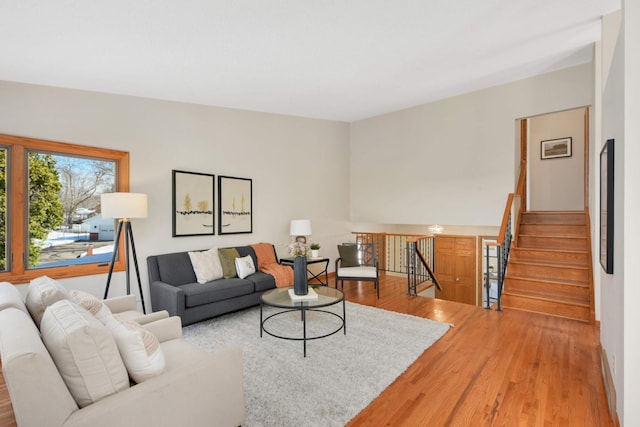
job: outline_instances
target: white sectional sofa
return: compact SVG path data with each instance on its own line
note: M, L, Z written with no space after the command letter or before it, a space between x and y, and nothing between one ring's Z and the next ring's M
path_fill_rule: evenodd
M110 370L101 363L118 367L124 363L117 360L120 340L115 354L102 361L94 355L79 354L86 351L102 351L112 345L100 322L96 322L90 311L73 301L62 300L48 306L39 321L33 321L32 306L27 307L12 283L0 283L0 353L2 360L2 369L18 426L181 426L239 426L245 421L245 407L241 349L237 347L227 348L212 354L203 351L182 339L182 326L179 318L160 313L144 316L132 310L129 297L108 301L112 313L123 312L127 318L135 318L144 326L136 325L148 337L149 331L160 345L154 354L160 354L164 360L162 368L143 381L136 384L125 371L125 384L120 384L115 392L102 396L105 389L113 388L116 381L104 381L103 371ZM68 376L68 367L70 363L79 369L81 378ZM46 348L45 343L51 345L64 340L63 348ZM68 352L71 348L74 355L61 358L60 353ZM79 403L78 394L86 396ZM96 401L87 403L86 398ZM41 331L37 326L41 320ZM64 331L56 335L56 330Z

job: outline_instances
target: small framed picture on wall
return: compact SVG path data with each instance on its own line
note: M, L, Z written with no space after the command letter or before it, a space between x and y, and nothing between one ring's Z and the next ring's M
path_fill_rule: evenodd
M252 233L252 179L240 178L224 176L218 176L218 207L219 213L218 217L219 235L229 234Z
M206 235L215 235L214 218L214 175L200 173L172 170L173 209L172 224L172 237Z
M570 137L557 139L541 141L541 160L568 157L572 157L572 138Z

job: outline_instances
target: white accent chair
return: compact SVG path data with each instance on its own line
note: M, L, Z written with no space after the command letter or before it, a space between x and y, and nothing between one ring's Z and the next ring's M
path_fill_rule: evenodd
M335 263L335 287L338 288L338 281L343 289L345 281L372 281L376 290L377 299L379 296L379 276L378 263L375 244L371 243L347 243L337 246L340 256Z

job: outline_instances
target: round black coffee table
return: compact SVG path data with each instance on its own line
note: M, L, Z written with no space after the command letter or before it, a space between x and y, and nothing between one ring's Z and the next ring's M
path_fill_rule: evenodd
M309 288L313 290L317 295L317 299L313 299L298 301L291 297L289 291L292 287L286 287L273 289L266 292L261 296L260 313L260 335L262 338L263 332L277 338L289 340L303 341L303 353L306 358L306 344L308 340L313 340L331 336L342 330L346 336L346 309L344 295L340 290L320 285L309 285ZM279 335L268 330L265 326L268 320L293 311L300 311L301 315L302 329L302 337L285 336ZM307 311L323 313L337 317L340 320L338 328L322 335L307 336ZM264 305L284 309L268 316L264 319L263 315L263 309ZM323 310L322 308L334 305L342 302L342 315L327 310Z

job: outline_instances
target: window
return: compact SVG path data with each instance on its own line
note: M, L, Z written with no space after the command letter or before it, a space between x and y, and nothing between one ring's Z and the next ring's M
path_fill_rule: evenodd
M100 213L100 193L117 191L128 191L129 156L126 152L4 135L0 135L0 274L0 280L22 283L41 275L59 278L102 273L107 272L113 251L114 219L102 219ZM121 259L113 268L117 271L124 269L124 263Z
M7 264L7 252L6 248L7 234L7 148L3 147L0 147L0 272L5 271Z

